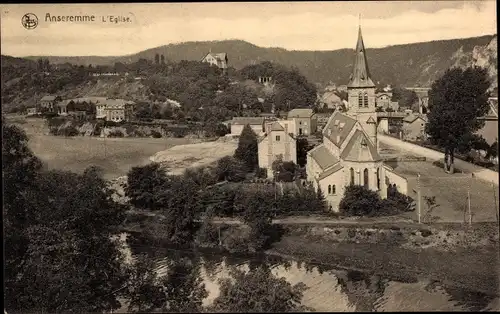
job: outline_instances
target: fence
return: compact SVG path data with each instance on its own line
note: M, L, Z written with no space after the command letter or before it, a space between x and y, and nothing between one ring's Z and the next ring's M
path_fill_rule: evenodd
M411 197L415 199L417 205L414 215L415 220L419 220L423 223L442 222L463 222L470 225L476 222L492 222L499 221L498 201L497 185L479 180L468 175L463 175L458 177L433 177L409 179L409 193Z

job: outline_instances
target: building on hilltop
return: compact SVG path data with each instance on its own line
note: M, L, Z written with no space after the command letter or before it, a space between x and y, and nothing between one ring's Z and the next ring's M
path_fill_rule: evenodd
M230 121L231 136L240 136L244 127L248 124L251 128L256 134L258 136L262 135L264 131L264 121L265 121L264 117L235 117Z
M317 127L317 123L315 115L312 109L306 108L302 108L298 109L293 109L287 113L287 120L293 121L294 127L291 133L296 136L305 135L310 135L316 132Z
M228 60L227 53L215 53L209 52L208 54L204 56L201 62L205 62L216 66L224 71L226 71L228 66Z
M277 121L274 122L266 123L264 135L260 139L258 145L258 163L260 168L265 168L267 171L267 177L272 178L273 176L272 165L274 161L281 160L285 162L290 161L297 163L297 155L296 140L293 134L289 133L288 125L286 123L284 126Z
M345 113L337 111L332 114L322 131L323 143L310 150L307 154L307 162L306 166L307 180L311 182L316 189L321 189L331 209L337 211L346 187L351 184L362 185L371 190L378 192L382 198L387 198L387 190L390 184L395 184L400 192L407 194L407 180L394 172L392 168L384 164L383 160L378 152L377 131L377 116L375 102L375 86L370 75L367 62L365 49L360 28L359 29L353 71L347 86L349 110Z

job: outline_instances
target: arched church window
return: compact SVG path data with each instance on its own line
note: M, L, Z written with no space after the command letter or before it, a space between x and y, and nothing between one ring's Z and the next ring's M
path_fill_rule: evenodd
M332 186L330 185L328 185L328 194L332 194Z
M368 105L368 95L366 92L364 95L364 107L366 107L367 109Z
M363 107L363 96L361 92L360 92L358 96L358 105L359 107Z
M352 168L350 168L350 184L353 185L354 185L354 169Z
M368 170L366 167L364 170L364 187L368 189L369 187L369 183L368 179L369 180Z
M332 194L334 194L335 196L336 192L336 185L333 185L332 188Z

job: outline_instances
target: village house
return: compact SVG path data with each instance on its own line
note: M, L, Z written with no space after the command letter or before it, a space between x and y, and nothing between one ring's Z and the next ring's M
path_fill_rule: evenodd
M376 107L379 108L383 108L385 112L388 108L390 108L395 112L399 110L399 103L396 101L392 101L392 92L388 91L384 91L382 92L376 93Z
M348 86L349 109L345 114L336 110L331 116L322 132L323 136L323 143L308 152L306 168L307 180L311 182L315 189L321 189L331 209L337 211L346 187L351 184L362 185L371 190L378 192L382 198L386 198L389 185L395 184L399 192L406 194L408 189L407 180L394 172L392 168L384 164L382 157L378 154L377 129L377 117L375 101L375 85L371 78L367 62L365 49L360 27L353 70Z
M104 112L104 119L107 121L120 122L125 121L129 121L133 118L134 103L133 101L129 101L121 99L107 99L104 104L97 104L96 111L99 106L102 112L100 113Z
M287 120L293 121L294 127L291 133L297 136L306 135L310 135L316 132L317 127L317 123L316 118L312 109L306 108L302 108L298 109L294 109L287 113Z
M255 133L259 136L264 132L264 123L265 119L262 117L235 117L230 121L231 136L240 136L244 127L248 124Z
M63 99L59 96L48 95L43 97L40 101L39 107L40 107L42 112L49 112L54 113L57 111L56 104L62 100Z
M226 71L228 66L228 58L226 53L213 53L210 51L201 61L201 62L205 62L211 64L209 65L214 65L223 70Z
M36 107L31 107L26 109L26 115L29 116L33 116L38 114L38 108Z
M482 136L486 141L490 145L496 141L498 137L498 97L490 97L489 99L490 109L487 115L478 119L484 120L485 124L477 133L477 134Z
M281 160L285 162L290 161L297 163L297 155L296 140L294 136L289 132L288 125L282 126L279 122L275 121L275 122L266 123L264 135L260 139L258 145L258 163L260 168L266 169L268 179L273 177L272 165L274 161Z
M335 92L329 91L327 91L323 93L323 94L319 99L319 108L322 109L331 109L335 110L341 107L343 103L342 104L342 100Z
M426 114L413 114L413 113L403 118L403 123L402 127L403 139L408 140L414 141L419 140L425 140L426 138L425 126L428 121Z

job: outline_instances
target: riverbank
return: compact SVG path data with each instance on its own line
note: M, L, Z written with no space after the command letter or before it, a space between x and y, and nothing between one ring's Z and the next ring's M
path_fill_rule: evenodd
M438 224L431 226L409 224L403 227L395 224L369 224L351 225L332 224L326 225L300 224L278 225L281 230L275 233L272 243L264 252L268 255L281 257L285 259L307 261L324 269L342 269L356 270L393 279L402 282L415 282L422 279L441 282L442 284L497 296L500 282L497 270L500 260L498 250L498 227L493 224L478 224L470 229L458 224ZM246 225L233 225L215 224L196 235L196 247L222 250L228 254L247 253L251 250L248 239L249 229ZM143 245L147 243L160 247L164 245L161 236L161 225L152 226L155 219L140 223L140 229L135 228L136 244Z

